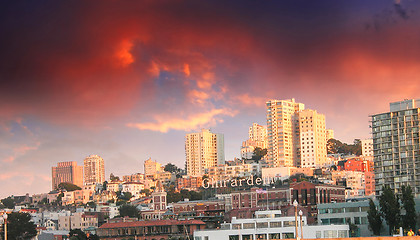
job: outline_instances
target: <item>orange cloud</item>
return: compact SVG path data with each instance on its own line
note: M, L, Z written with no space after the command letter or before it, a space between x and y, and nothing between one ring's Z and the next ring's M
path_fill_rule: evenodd
M187 77L190 76L190 71L189 64L184 64L184 72Z
M134 58L132 54L130 52L133 46L133 44L131 41L127 40L123 40L120 45L118 49L115 54L116 57L118 61L118 65L122 66L120 67L125 67L129 65L134 62Z
M140 130L148 130L161 132L165 133L171 130L178 130L189 131L198 129L203 127L214 126L218 122L222 122L222 119L218 118L220 115L224 115L233 117L237 113L229 109L214 109L208 112L201 113L189 116L187 119L183 118L168 118L168 116L159 116L155 117L156 122L152 123L129 123L125 126L129 127L136 128Z

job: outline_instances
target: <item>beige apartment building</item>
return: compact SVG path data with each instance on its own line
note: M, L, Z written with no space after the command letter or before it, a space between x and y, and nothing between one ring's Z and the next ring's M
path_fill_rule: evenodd
M154 161L150 158L144 161L144 172L145 178L151 178L156 179L156 176L158 172L162 171L162 167L161 164L155 161Z
M268 152L267 154L269 166L274 167L289 166L287 167L297 166L300 158L299 141L300 136L299 131L299 121L298 112L304 110L304 104L300 103L296 103L294 99L290 99L288 100L271 100L266 103L267 109L267 114Z
M268 144L267 143L267 128L264 126L260 125L256 123L253 123L251 127L249 127L249 138L245 141L243 141L241 149L241 158L247 159L251 159L253 155L253 153L256 147L263 148L261 149L266 149Z
M317 113L317 111L309 109L306 109L298 112L299 120L300 144L300 162L299 166L303 168L319 168L324 166L328 163L327 161L326 136L325 119L325 115Z
M201 176L205 173L205 169L220 164L224 164L225 160L224 151L224 138L223 134L212 133L209 129L202 129L202 131L198 133L194 133L186 134L185 143L186 165L187 176Z
M100 156L96 155L90 155L84 159L84 184L87 185L93 184L100 183L102 184L105 180L105 174L104 161Z
M57 188L60 183L67 182L74 184L80 187L84 186L83 185L83 166L77 166L77 162L73 161L71 162L59 162L56 167L52 167L52 190L57 189Z
M270 167L299 167L310 168L321 167L327 163L327 155L326 144L327 140L326 131L325 116L314 110L309 109L305 109L304 104L295 102L295 99L289 99L287 100L271 100L266 103L267 109L267 131L268 135L267 162Z

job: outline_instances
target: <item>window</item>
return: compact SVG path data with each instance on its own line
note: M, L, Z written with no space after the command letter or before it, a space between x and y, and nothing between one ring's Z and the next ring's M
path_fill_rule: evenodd
M288 232L290 233L282 233L282 239L290 239L294 238L294 233L292 232Z
M255 227L255 223L243 223L243 229L254 229Z
M266 234L256 234L256 240L260 240L267 239L267 238Z
M242 235L242 240L253 240L253 235Z
M279 233L273 233L269 234L269 239L281 239L281 234Z
M347 230L338 230L338 238L347 238L348 237Z
M258 223L257 224L257 228L268 228L268 222L260 222Z
M241 224L232 224L232 229L241 229Z
M281 222L270 222L270 228L277 228L282 227L282 226Z
M239 235L229 235L229 240L239 240Z

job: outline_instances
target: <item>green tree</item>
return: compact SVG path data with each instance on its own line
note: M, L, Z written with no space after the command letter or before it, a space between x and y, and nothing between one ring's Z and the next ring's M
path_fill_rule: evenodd
M8 239L30 239L36 236L37 235L36 226L31 220L31 218L30 214L26 213L13 212L9 214L8 213L7 226L7 233Z
M398 226L400 222L400 206L398 197L391 188L387 185L382 187L382 192L379 198L380 211L386 222L389 227L389 235L393 235L392 234Z
M132 194L129 192L120 192L122 193L118 194L118 199L126 201L128 201L132 198Z
M151 194L150 189L143 189L139 192L142 193L143 193L147 196L149 196Z
M125 217L125 216L138 218L140 216L139 211L136 207L132 205L124 204L119 207L119 212L121 217Z
M1 200L1 201L4 206L9 209L13 209L15 206L16 205L14 199L10 197L8 197Z
M402 219L402 227L407 230L411 229L415 230L416 228L416 220L417 216L416 215L414 197L411 186L407 184L407 186L403 185L401 189L401 197L402 207L403 207L405 211L405 215Z
M253 152L252 160L254 160L258 162L260 160L267 154L267 149L263 149L259 147L256 147Z
M170 172L176 174L180 173L183 170L179 168L175 165L171 163L169 163L165 165L164 170L165 171Z
M116 181L120 181L120 178L118 176L114 176L114 175L112 172L110 175L110 181L112 182Z
M327 142L327 153L330 154L334 154L338 153L343 154L348 154L361 155L361 143L360 139L354 139L353 144L349 144L343 143L340 141L336 139L329 139Z
M70 230L69 234L70 238L68 239L73 240L85 240L87 239L87 235L80 229L74 229Z
M80 190L82 189L78 186L74 184L67 182L63 182L58 185L58 189L65 189L67 191L71 191Z
M368 217L367 215L369 226L368 224L369 229L373 232L374 235L379 236L382 228L382 220L381 215L377 209L372 199L369 199L369 204Z

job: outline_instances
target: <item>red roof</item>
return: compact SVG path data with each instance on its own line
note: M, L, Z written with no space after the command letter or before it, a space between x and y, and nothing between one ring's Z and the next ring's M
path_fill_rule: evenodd
M182 220L184 221L177 220L173 220L167 219L169 220L164 220L144 221L126 222L110 223L106 223L101 226L100 229L113 228L133 227L146 226L157 226L176 225L191 225L196 224L201 225L205 225L204 221L198 220Z

